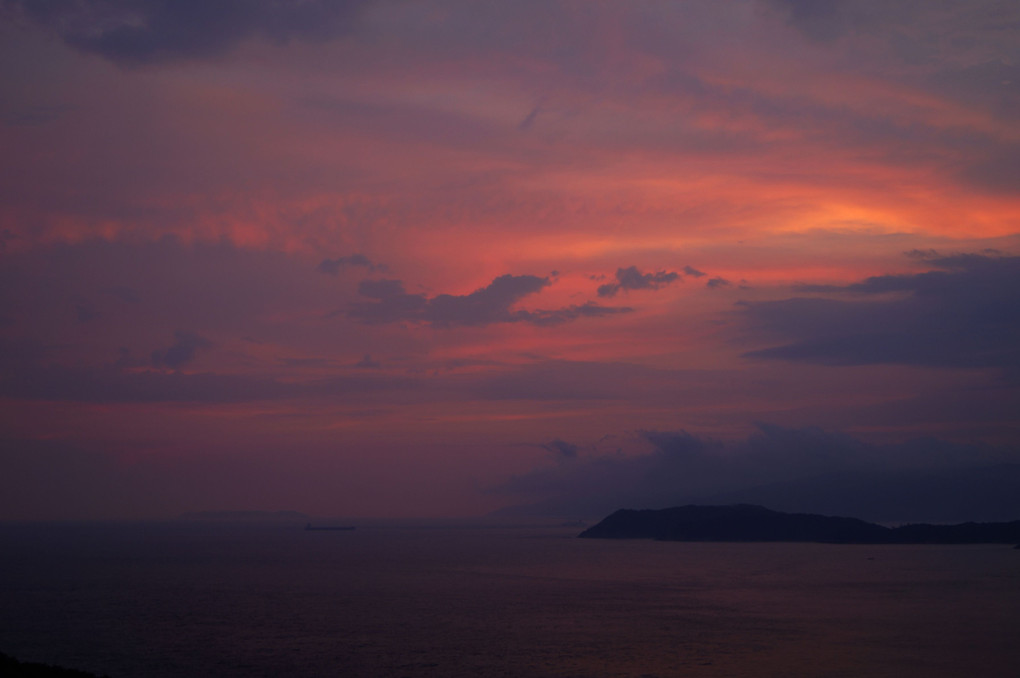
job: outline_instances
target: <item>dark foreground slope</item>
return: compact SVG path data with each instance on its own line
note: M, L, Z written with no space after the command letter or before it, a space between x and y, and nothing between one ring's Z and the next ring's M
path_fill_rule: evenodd
M752 505L707 506L692 505L658 510L619 510L579 535L583 538L650 539L673 541L802 542L877 544L929 544L1020 543L1020 521L1004 523L967 523L956 525L909 525L896 528L889 528L852 518L778 512Z
M0 652L0 676L7 678L107 678L83 671L30 662L21 662L16 659Z

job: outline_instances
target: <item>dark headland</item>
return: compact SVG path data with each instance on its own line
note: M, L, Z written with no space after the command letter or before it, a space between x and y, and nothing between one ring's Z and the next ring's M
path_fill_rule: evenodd
M0 676L7 678L109 678L105 676L97 676L92 673L39 663L19 661L13 657L0 653Z
M947 544L1020 543L1020 520L1002 523L965 523L953 525L914 524L891 528L853 518L779 512L753 505L709 506L690 505L658 510L619 510L580 534L581 538L628 539L650 539L668 541L737 542L809 542L851 544Z

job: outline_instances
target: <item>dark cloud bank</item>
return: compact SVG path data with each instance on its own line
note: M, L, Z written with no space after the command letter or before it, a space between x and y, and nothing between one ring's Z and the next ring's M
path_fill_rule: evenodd
M582 455L578 446L558 439L544 447L554 455L552 465L512 479L496 490L531 499L531 503L505 510L509 515L549 515L598 518L620 508L658 508L687 503L756 503L778 510L854 516L880 522L1010 520L1020 518L1020 448L926 438L882 446L814 428L794 429L764 425L744 441L723 443L681 432L642 432L636 437L652 448L646 454L600 453ZM936 368L992 368L1007 376L1006 386L996 392L1020 406L1014 386L1020 367L1020 257L989 253L942 256L931 252L912 255L931 264L932 270L915 274L877 276L846 286L800 285L799 296L778 301L741 303L741 309L751 335L760 340L778 339L786 343L745 354L749 358L837 366L888 364Z
M779 301L742 303L746 318L754 334L784 338L787 343L745 354L749 358L786 360L829 365L897 364L936 367L979 368L1003 368L1015 376L1020 365L1020 257L976 254L965 254L932 259L935 270L917 274L876 276L848 286L801 286L803 295Z
M401 280L363 280L359 286L359 293L372 301L353 303L347 311L347 316L365 323L376 324L398 322L423 322L440 328L480 326L498 323L528 322L537 325L554 325L580 318L605 316L629 312L634 309L626 307L606 307L592 302L550 310L525 310L512 308L518 301L547 287L551 282L549 278L527 275L516 276L507 274L496 278L487 286L466 295L441 294L431 298L423 294L407 293Z
M282 0L50 0L0 0L3 9L18 14L54 32L69 45L84 52L93 53L120 64L133 65L221 56L245 39L257 37L277 42L293 40L327 40L349 33L353 28L362 9L370 4L369 0L304 0L297 2Z
M503 510L501 514L599 518L619 508L657 508L694 503L720 504L755 503L777 510L851 516L882 522L994 520L1013 520L1020 516L1020 449L973 444L962 444L933 439L918 439L899 444L879 445L814 428L794 429L759 424L759 431L742 441L720 442L682 432L644 431L635 436L652 447L646 454L598 453L580 456L578 446L558 439L544 446L554 456L551 465L516 477L494 491L530 498L530 503Z

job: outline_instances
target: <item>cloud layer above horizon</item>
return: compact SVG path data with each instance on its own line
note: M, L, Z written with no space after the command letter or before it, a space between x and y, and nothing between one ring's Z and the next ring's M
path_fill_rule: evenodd
M572 511L598 495L630 501L738 490L716 478L790 482L818 473L863 472L853 461L910 448L913 470L935 473L949 448L959 468L1020 461L1020 3L992 1L764 0L622 3L341 0L221 2L142 0L0 0L0 439L0 473L10 489L0 518L165 516L188 510L256 508L336 515L473 515L521 502ZM854 442L839 453L846 463L815 468L807 457L744 454L763 440L794 442L784 431ZM670 446L654 430L686 440L688 464L658 466ZM644 466L669 488L627 481Z

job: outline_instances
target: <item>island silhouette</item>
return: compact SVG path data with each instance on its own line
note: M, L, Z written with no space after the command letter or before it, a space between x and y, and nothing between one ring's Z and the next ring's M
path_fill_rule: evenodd
M970 522L951 525L913 524L896 527L888 527L849 517L838 517L799 513L785 513L754 505L740 504L724 506L691 505L655 510L618 510L590 528L580 533L580 538L627 539L649 539L667 541L724 542L808 542L850 544L947 544L1020 543L1020 521L993 523Z

